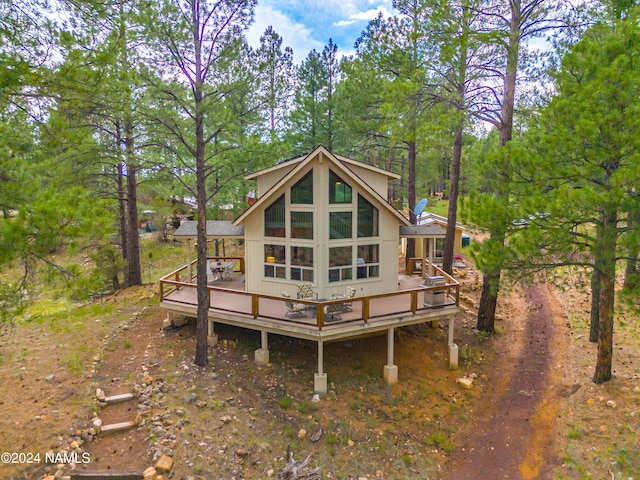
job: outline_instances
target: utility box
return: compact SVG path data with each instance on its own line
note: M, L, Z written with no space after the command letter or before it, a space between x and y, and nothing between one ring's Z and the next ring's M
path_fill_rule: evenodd
M429 290L425 291L424 296L424 306L427 307L442 305L444 305L444 300L445 294L444 289L439 289ZM446 286L446 279L442 276L426 276L424 281L423 286L427 287L431 287Z

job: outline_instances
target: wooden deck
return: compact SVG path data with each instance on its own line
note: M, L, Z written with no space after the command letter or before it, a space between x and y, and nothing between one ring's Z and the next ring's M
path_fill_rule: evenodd
M284 298L246 291L244 287L244 274L236 271L229 280L217 280L209 285L210 303L209 318L212 323L217 322L272 333L318 341L329 341L383 332L391 328L436 321L453 316L458 310L459 283L446 274L447 286L424 287L419 276L398 275L399 291L352 298L351 311L342 312L335 316L325 313L342 300L310 301L292 300L297 303L306 303L308 307L305 315L288 317ZM161 306L171 315L197 316L196 287L194 281L187 282L187 265L161 279ZM425 298L433 297L433 292L437 292L435 296L443 301L441 305L425 305Z

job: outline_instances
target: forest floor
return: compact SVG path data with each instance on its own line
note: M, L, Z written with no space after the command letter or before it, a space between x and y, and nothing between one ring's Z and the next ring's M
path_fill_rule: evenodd
M481 276L470 267L463 281L463 311L456 316L455 340L460 350L460 369L447 369L447 325L404 328L397 332L395 352L400 382L392 387L382 381L382 368L386 361L386 336L331 343L325 347L325 367L330 383L329 395L312 402L317 347L311 342L270 335L270 365L262 367L253 363L253 353L260 345L259 333L218 325L220 342L210 350L210 367L194 366L195 330L193 323L166 331L161 328L164 315L157 304L157 283L130 289L77 309L50 303L0 337L0 452L14 452L16 463L0 463L0 479L37 479L56 472L57 466L44 463L46 452L61 450L90 427L94 412L106 423L132 420L142 408L143 425L127 432L96 436L79 447L88 454L75 468L144 470L161 454L173 456L174 464L166 479L276 478L285 465L287 448L299 461L311 454L309 465L320 468L321 478L366 479L640 479L640 323L636 314L622 304L617 308L613 380L599 386L592 383L597 346L588 342L588 294L582 291L579 272L564 272L565 291L545 285L512 288L500 298L496 336L485 336L473 330ZM94 398L97 387L109 395L136 390L140 399L101 409ZM474 379L469 390L456 381L463 376ZM26 454L40 458L26 465Z

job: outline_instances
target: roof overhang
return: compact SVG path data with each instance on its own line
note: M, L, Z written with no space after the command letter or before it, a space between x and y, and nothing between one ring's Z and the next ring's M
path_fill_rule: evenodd
M446 233L440 226L432 225L413 225L409 226L400 226L400 238L445 238Z
M234 226L231 221L206 221L206 236L209 238L237 238L244 239L244 226ZM184 221L175 231L172 235L175 237L186 238L197 238L197 221Z

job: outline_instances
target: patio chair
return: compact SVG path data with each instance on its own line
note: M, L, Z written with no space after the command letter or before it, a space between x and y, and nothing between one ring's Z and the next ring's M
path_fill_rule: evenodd
M305 283L298 285L297 298L307 300L318 300L318 294L312 290L312 285L308 283Z
M325 307L324 311L325 317L325 321L341 320L342 318L341 314L346 311L342 303L336 303L334 304L330 304Z
M349 299L355 297L356 289L353 287L347 286L343 294L333 294L331 298L334 299L342 299L340 298ZM340 305L342 308L342 312L352 311L352 302L348 301L349 302L344 302L334 305Z
M284 301L285 305L287 309L286 316L290 318L298 316L307 316L307 305L302 303L296 303L289 301ZM285 298L291 298L287 292L282 292L282 296Z

